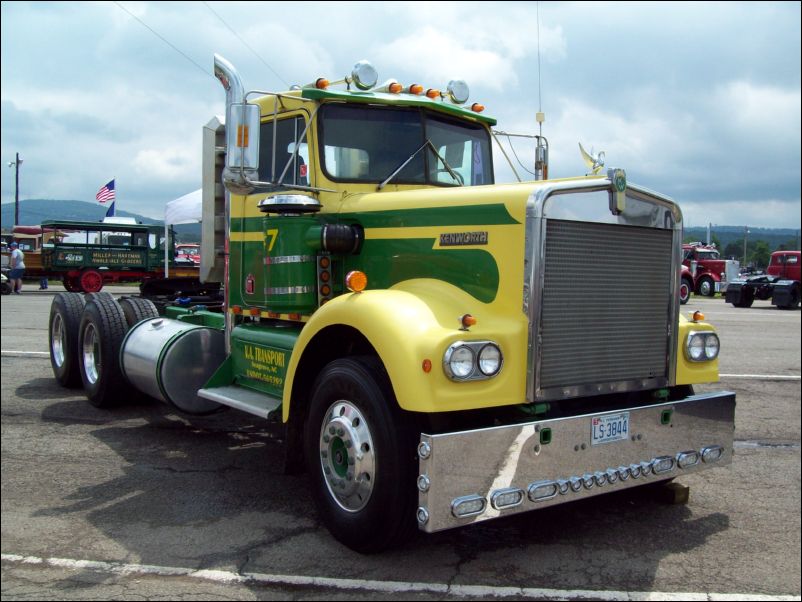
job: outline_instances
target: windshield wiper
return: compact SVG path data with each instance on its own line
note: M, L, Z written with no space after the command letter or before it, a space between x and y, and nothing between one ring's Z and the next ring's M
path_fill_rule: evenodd
M427 140L402 163L384 180L379 184L377 190L381 190L422 150L428 146L432 150L435 155L443 164L450 175L461 186L465 184L461 176L453 170L445 160L438 152L436 148L430 140L426 139Z

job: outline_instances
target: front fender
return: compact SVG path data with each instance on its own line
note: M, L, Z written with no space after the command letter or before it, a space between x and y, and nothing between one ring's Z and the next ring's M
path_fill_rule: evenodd
M419 279L406 281L388 290L373 290L342 295L327 303L315 312L302 331L293 351L288 369L283 402L284 421L288 420L291 393L296 371L307 347L320 332L331 326L349 326L363 335L376 351L388 374L400 407L406 410L420 412L440 412L516 404L525 401L527 324L523 311L516 317L493 309L493 304L482 303L458 288L438 280ZM500 346L504 359L503 369L496 377L487 380L466 382L453 382L445 374L442 364L443 356L450 344L462 340L492 340ZM469 331L460 330L459 318L468 312L479 320ZM423 364L428 358L433 367L429 373L424 371Z
M691 331L695 332L706 331L715 332L715 328L708 323L689 321L684 315L680 314L679 319L676 355L677 359L676 380L676 385L710 383L719 381L719 365L718 358L712 361L694 362L688 359L685 352L685 344Z

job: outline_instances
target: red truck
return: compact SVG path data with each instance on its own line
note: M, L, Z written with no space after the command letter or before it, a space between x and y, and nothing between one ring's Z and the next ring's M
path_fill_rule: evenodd
M725 293L729 282L738 279L740 267L739 261L722 259L718 250L715 246L707 246L700 242L683 244L683 263L690 271L693 282L693 289L697 294L711 297L717 292Z
M739 279L731 282L726 291L726 301L736 307L750 307L755 299L771 299L771 303L781 309L792 309L800 306L800 273L801 251L776 251L772 254L766 274Z
M682 305L687 304L694 289L694 283L693 276L690 270L686 265L682 264L681 266L680 293L680 302Z

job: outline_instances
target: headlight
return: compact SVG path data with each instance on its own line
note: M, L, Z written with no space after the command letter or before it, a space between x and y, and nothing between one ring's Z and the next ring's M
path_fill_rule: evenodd
M465 346L458 346L450 355L448 361L448 365L453 376L457 378L467 378L474 371L474 354L472 350Z
M720 343L717 335L713 333L709 333L706 337L705 344L705 357L709 360L715 359L719 353Z
M716 359L719 353L720 343L716 333L709 331L702 332L690 332L686 344L686 356L692 361L708 361Z
M449 378L456 381L467 381L482 380L494 377L499 373L503 365L503 356L499 346L493 341L458 341L449 346L443 357L443 368Z
M484 346L479 353L479 360L478 362L480 371L487 376L493 376L500 370L501 364L501 353L499 348L495 345L491 343Z

